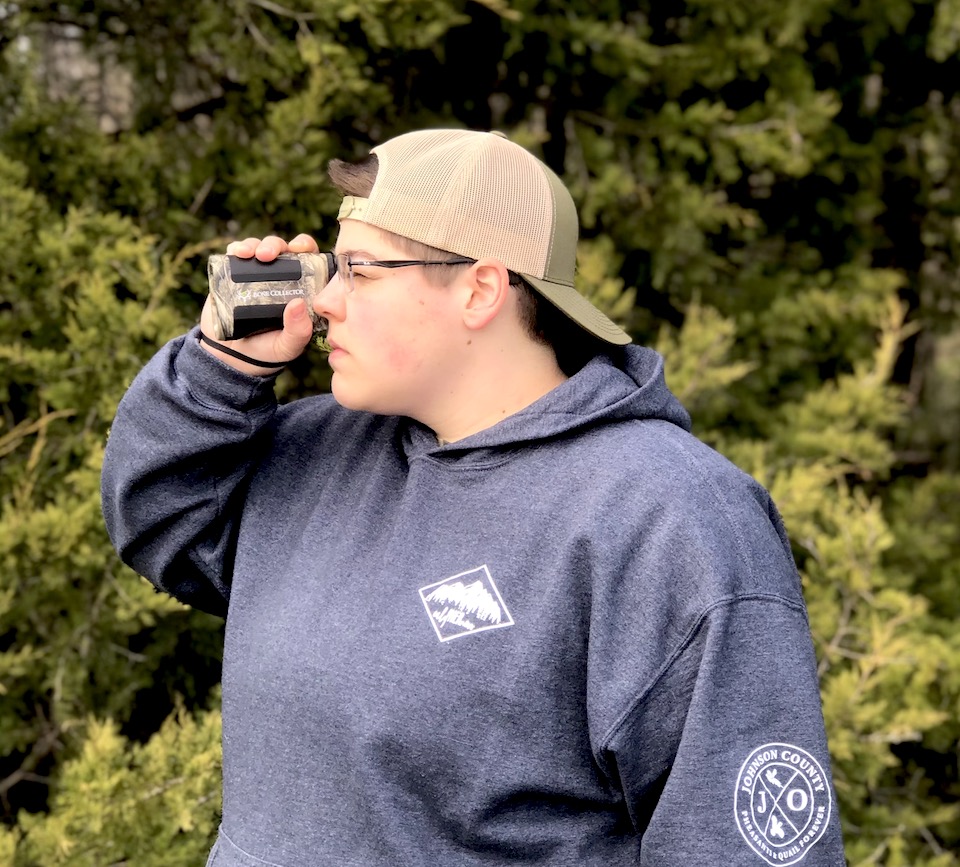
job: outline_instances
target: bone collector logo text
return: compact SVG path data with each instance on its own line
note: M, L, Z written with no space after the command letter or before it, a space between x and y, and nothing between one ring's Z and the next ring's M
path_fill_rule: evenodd
M735 814L738 827L747 844L770 865L790 865L799 863L814 844L822 838L830 817L832 802L831 788L823 768L807 751L788 744L772 743L759 747L748 756L738 775L735 798Z
M255 298L278 297L297 297L305 295L304 290L295 288L291 289L277 289L255 290L246 288L238 289L237 297L244 300Z

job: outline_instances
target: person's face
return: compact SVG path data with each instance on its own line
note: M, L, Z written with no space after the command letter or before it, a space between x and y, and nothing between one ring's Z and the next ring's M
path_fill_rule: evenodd
M331 390L339 403L348 408L390 415L406 415L427 423L435 407L452 395L455 377L454 350L466 341L457 309L459 294L455 285L444 286L427 281L424 266L389 268L357 266L354 270L354 289L349 291L346 275L336 275L314 302L315 311L329 322L327 340L333 349L328 360L333 372ZM349 255L352 260L405 260L414 258L397 247L387 234L370 225L346 219L341 224L335 253Z

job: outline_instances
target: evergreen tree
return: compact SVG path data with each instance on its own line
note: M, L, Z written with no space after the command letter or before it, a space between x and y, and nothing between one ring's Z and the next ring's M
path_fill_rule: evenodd
M219 663L222 623L162 596L118 562L102 527L97 493L102 449L117 402L134 375L160 345L195 322L205 291L204 258L234 236L308 231L331 244L338 198L324 178L330 157L361 157L375 142L422 125L498 128L542 155L571 187L583 218L580 286L637 337L665 352L669 381L693 413L696 432L770 488L785 517L806 593L818 656L839 803L850 865L946 867L960 863L960 639L955 632L960 555L960 291L960 7L955 0L700 0L630 3L613 0L391 0L141 4L124 0L0 4L0 650L0 862L22 866L129 864L147 867L200 863L215 831L219 794ZM278 382L284 400L327 387L327 369L317 353L302 358Z

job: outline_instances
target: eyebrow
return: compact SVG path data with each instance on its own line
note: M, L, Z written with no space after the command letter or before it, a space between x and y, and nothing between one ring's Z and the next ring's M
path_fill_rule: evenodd
M337 250L335 247L334 251L334 255L346 255L351 258L358 257L362 257L370 260L374 260L378 258L376 254L370 252L365 250Z

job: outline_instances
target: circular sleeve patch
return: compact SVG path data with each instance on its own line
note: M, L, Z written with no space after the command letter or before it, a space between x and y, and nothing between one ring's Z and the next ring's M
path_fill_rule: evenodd
M739 830L747 844L767 863L773 865L790 865L800 863L808 852L824 836L831 813L832 799L830 783L822 767L810 753L800 748L785 743L771 743L757 748L747 757L739 772L735 793L735 816Z

